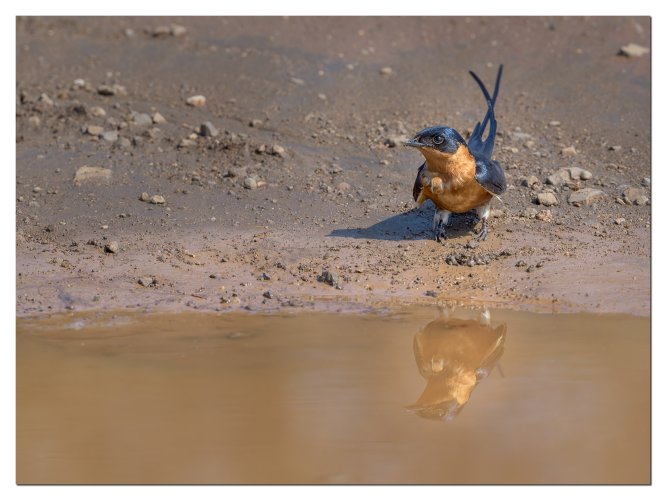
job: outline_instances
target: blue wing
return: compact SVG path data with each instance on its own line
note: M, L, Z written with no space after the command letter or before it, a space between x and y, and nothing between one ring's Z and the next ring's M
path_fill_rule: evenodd
M495 195L500 195L506 191L506 179L502 168L498 162L481 157L476 157L476 169L475 178L484 189Z
M421 175L424 170L426 165L425 162L419 167L413 189L413 195L414 201L418 201L418 199L423 187L421 181Z

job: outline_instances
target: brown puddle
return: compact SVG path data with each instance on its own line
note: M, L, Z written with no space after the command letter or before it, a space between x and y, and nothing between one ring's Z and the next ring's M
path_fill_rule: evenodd
M424 307L383 315L308 313L291 315L207 314L73 314L45 319L17 320L17 483L650 483L650 319L623 315L551 314L461 310L447 313Z

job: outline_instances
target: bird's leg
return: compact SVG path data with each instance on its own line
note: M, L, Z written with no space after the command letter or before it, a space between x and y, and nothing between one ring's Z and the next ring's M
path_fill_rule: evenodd
M437 209L433 218L433 231L435 235L435 239L437 242L441 242L441 240L444 236L445 231L444 228L448 222L451 212L441 209Z
M490 212L490 203L487 203L478 207L475 209L482 223L481 227L477 234L475 238L476 240L483 241L486 239L488 232L488 220Z

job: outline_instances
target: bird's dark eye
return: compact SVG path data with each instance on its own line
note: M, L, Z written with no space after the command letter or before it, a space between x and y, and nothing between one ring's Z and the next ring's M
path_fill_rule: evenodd
M443 143L444 142L444 138L443 136L438 134L433 139L433 143L439 145Z

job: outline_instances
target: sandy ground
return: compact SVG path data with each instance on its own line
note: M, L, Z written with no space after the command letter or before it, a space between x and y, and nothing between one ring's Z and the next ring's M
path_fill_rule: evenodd
M227 310L240 309L384 307L393 303L457 300L536 310L623 312L646 315L650 313L650 54L637 57L618 56L619 47L632 43L650 47L649 18L22 18L17 21L17 316L72 310L133 308ZM467 134L486 109L481 94L466 71L473 69L491 85L499 62L506 65L496 112L500 129L494 156L505 168L510 189L494 207L487 241L469 249L476 221L470 214L453 217L445 242L434 242L430 228L433 206L415 208L410 191L421 157L417 151L394 145L427 125L445 124ZM588 170L592 177L549 186L545 179L562 169ZM602 191L589 205L573 206L568 198L586 188ZM553 192L558 204L547 207L536 203L538 193ZM204 106L188 106L187 99L198 94L207 98ZM104 168L82 179L84 166ZM331 284L317 279L324 271L332 272Z

